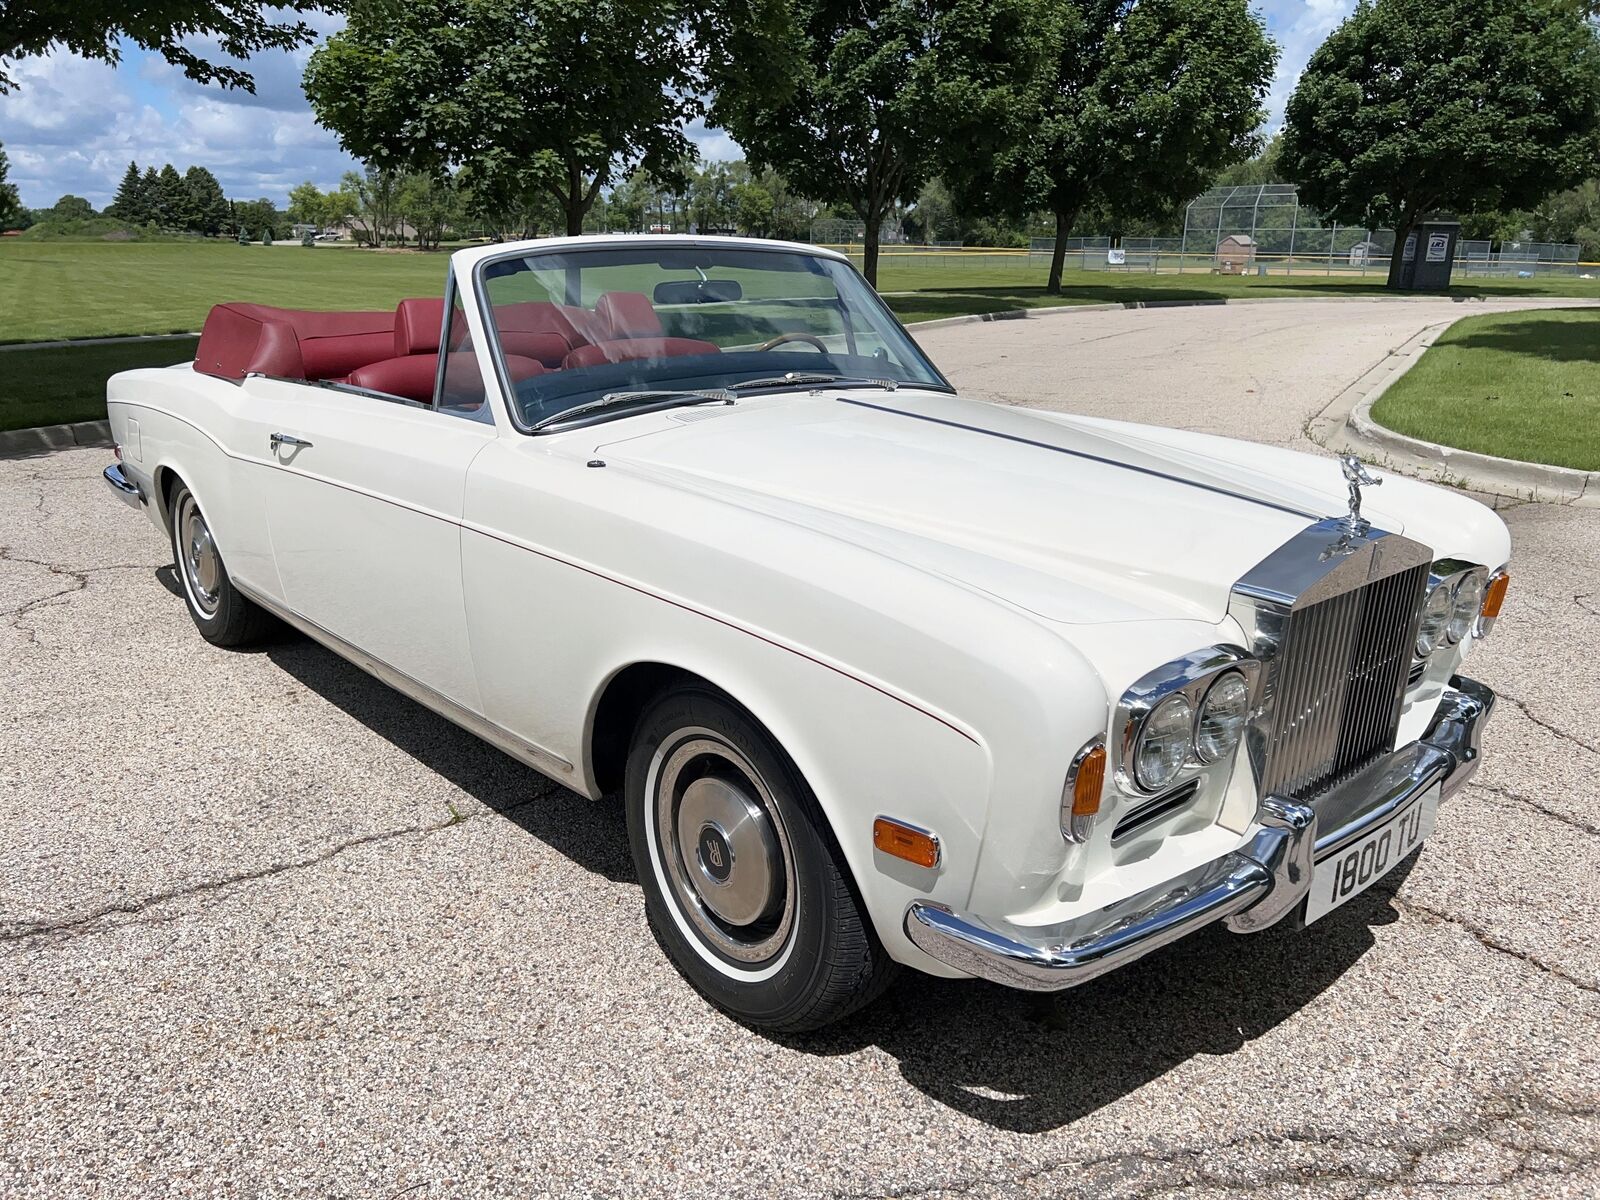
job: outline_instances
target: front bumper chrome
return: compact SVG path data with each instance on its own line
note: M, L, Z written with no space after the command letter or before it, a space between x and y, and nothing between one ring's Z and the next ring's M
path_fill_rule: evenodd
M1438 782L1445 797L1455 792L1478 767L1482 727L1493 709L1494 692L1473 680L1455 677L1423 739L1404 747L1307 805L1269 796L1262 802L1250 839L1239 849L1126 899L1051 927L1022 927L1008 921L991 921L929 901L912 902L904 918L909 939L930 956L973 976L1024 990L1051 991L1078 986L1221 919L1235 932L1256 932L1296 912L1309 890L1315 863L1363 836Z
M111 491L131 507L138 510L146 503L145 498L139 486L126 475L121 464L113 464L103 470L103 477Z

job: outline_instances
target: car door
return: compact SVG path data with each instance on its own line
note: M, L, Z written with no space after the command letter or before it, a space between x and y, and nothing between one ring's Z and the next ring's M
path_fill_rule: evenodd
M480 700L467 639L460 556L463 495L468 465L497 434L484 406L424 405L348 389L253 377L244 382L255 408L256 428L269 457L261 478L273 555L286 605L295 613L429 689L476 713ZM476 361L459 364L477 375Z

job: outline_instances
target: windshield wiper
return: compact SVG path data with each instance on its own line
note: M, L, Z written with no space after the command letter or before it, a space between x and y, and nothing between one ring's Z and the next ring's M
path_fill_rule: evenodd
M648 390L613 392L542 419L531 426L532 430L537 431L553 425L563 423L589 413L611 407L636 404L648 404L662 408L680 405L693 405L709 403L734 404L735 397L730 390Z
M877 386L892 391L897 389L900 381L878 378L850 377L827 373L797 371L778 376L757 378L727 385L730 391L740 391L749 389L795 385L832 384Z

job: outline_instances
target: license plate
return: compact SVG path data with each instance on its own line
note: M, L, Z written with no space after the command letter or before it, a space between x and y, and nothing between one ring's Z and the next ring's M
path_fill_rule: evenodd
M1305 923L1310 924L1360 893L1387 873L1419 846L1435 827L1442 786L1436 784L1410 805L1377 829L1316 865L1306 906Z

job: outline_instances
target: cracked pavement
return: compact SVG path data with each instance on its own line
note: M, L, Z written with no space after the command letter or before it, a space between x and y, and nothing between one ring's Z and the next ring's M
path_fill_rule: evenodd
M1481 772L1449 805L1422 854L1311 930L1242 937L1211 929L1110 976L1052 998L906 975L862 1017L815 1036L763 1038L712 1012L663 961L644 924L619 808L568 793L300 638L287 635L257 652L220 652L200 641L176 596L168 549L146 522L104 493L105 451L76 450L0 463L0 1136L0 1195L38 1197L882 1196L925 1197L1593 1197L1600 1185L1600 697L1599 512L1527 503L1505 510L1516 544L1510 603L1471 670L1501 692ZM1431 305L1355 305L1153 310L932 330L921 337L959 385L999 399L1035 392L1044 402L1298 445L1305 420L1385 348L1439 317Z

